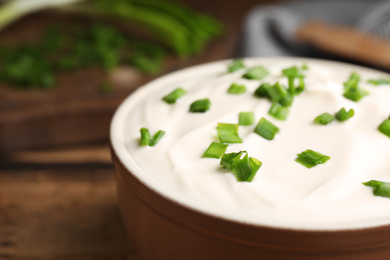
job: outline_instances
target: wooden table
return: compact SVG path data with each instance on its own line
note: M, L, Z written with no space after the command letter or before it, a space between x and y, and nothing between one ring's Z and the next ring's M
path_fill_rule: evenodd
M107 138L98 143L81 146L80 144L52 146L35 150L27 149L15 151L4 152L0 154L0 259L137 259L126 237L117 204L114 177L114 170L110 160ZM226 21L228 28L228 42L219 43L231 46L230 51L218 58L229 58L234 56L238 41L243 17L249 8L263 1L247 0L237 1L207 0L191 1L183 1L194 7L217 15ZM203 61L210 60L212 56L205 56ZM198 59L192 63L203 62Z

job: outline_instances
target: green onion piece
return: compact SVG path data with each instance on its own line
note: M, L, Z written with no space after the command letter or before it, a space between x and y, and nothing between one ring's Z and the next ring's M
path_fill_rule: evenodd
M241 94L246 92L246 87L243 85L239 85L234 83L229 87L228 92L228 93L233 94Z
M293 93L297 95L301 93L305 90L305 84L304 79L305 78L302 77L298 78L299 83L295 89L294 91L296 91Z
M271 85L267 83L264 83L262 84L255 90L254 95L258 97L262 97L271 98L269 94L269 90L272 86Z
M233 153L223 154L220 161L220 165L224 168L228 170L231 170L232 168L232 160L237 156L241 157L241 156L243 152L238 152L240 153Z
M353 117L354 113L354 111L355 110L351 109L348 111L347 112L345 108L340 109L335 115L335 117L338 121L342 121L342 122L347 120L352 117Z
M160 131L156 132L150 140L149 142L149 146L153 146L152 147L156 145L165 134L165 131L159 130Z
M217 133L221 143L242 143L242 139L239 137L238 133L238 129L239 125L237 124L232 124L218 123L217 129Z
M385 120L379 125L378 129L379 131L389 137L390 137L390 118Z
M288 108L283 106L278 103L274 102L275 103L272 103L271 107L268 113L275 118L281 120L286 120L289 113L289 112Z
M289 92L293 95L300 94L305 88L304 76L301 68L294 66L283 70L282 69L282 74L288 78L288 80ZM295 86L295 79L298 79L299 82L297 86Z
M350 87L344 92L343 96L351 100L356 102L363 98L364 96L368 95L368 92L364 90L359 87L355 86L357 87Z
M263 163L259 160L255 158L251 157L249 158L249 162L250 164L252 169L252 173L247 179L248 182L251 182L253 179L258 170L261 168L262 164Z
M267 69L262 66L258 66L248 69L248 70L242 77L246 79L256 80L260 80L266 77L269 73Z
M322 164L327 162L330 158L330 157L314 151L309 149L297 155L299 156L294 160L297 162L308 168L311 168L319 164Z
M268 90L269 96L270 96L272 101L277 102L281 100L286 96L288 92L287 92L286 88L277 82Z
M307 64L305 62L303 65L302 63L301 69L304 70L309 70L309 68Z
M259 169L262 165L262 162L252 157L250 157L246 151L240 151L239 153L235 153L225 154L222 156L220 164L225 168L232 171L237 181L242 182L244 181L251 182Z
M209 110L211 104L209 100L210 99L202 99L200 100L194 101L190 106L190 107L189 111L195 113L203 113Z
M292 94L288 92L287 93L280 101L279 99L279 104L280 104L285 107L287 107L291 106L294 99L294 98L293 94Z
M166 103L171 104L172 104L176 103L177 99L178 99L182 96L186 94L186 92L185 90L181 88L178 88L169 94L163 97L163 99Z
M141 128L140 131L141 136L140 141L140 145L143 146L147 146L149 145L150 137L150 133L148 129L146 128Z
M231 73L241 69L245 68L245 66L242 59L237 59L233 60L231 64L228 67L228 72Z
M294 78L303 76L301 69L296 66L295 66L285 69L282 70L282 74L287 77L292 77Z
M363 98L364 96L368 95L368 92L365 90L359 87L360 77L360 75L354 72L351 75L347 82L344 83L344 92L343 96L351 100L356 102Z
M254 131L256 133L264 138L268 140L272 140L275 136L278 131L279 133L279 128L263 117L259 120L259 121Z
M344 81L344 87L348 88L348 87L352 86L356 86L360 82L360 78L361 79L359 74L355 72L352 72L349 78L345 83Z
M335 118L334 116L328 113L324 113L320 115L315 118L314 121L315 123L323 125L326 125L332 122Z
M239 115L239 125L247 126L252 125L255 123L255 116L253 112L240 112Z
M370 181L362 183L367 186L373 187L373 194L377 196L385 197L390 198L390 183L386 182L379 181L375 180L372 180Z
M225 152L228 146L228 145L220 143L214 142L212 142L203 155L202 158L214 158L219 159Z
M370 84L378 86L379 85L386 85L390 84L390 79L387 79L382 78L378 79L372 79L368 80L368 84L369 82Z

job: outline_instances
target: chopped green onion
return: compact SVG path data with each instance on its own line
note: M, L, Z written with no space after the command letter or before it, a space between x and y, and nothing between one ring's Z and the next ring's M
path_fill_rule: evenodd
M351 100L356 102L363 98L364 96L368 95L368 92L360 87L359 85L360 79L360 75L354 72L351 75L347 82L344 83L344 92L343 96Z
M254 131L256 133L264 138L268 140L272 140L275 136L278 131L279 133L279 128L263 117L259 120L259 121Z
M178 88L169 94L163 97L163 99L166 103L171 104L172 104L176 103L177 99L178 99L182 96L186 94L186 92L185 90L181 88Z
M363 98L364 96L368 95L368 92L364 90L359 87L355 86L356 87L350 87L344 92L343 96L351 100L356 102Z
M386 182L379 181L375 180L372 180L370 181L362 183L366 186L374 187L373 188L373 194L377 196L385 197L390 198L390 183Z
M202 99L200 100L194 101L190 106L190 107L189 111L195 113L203 113L209 110L211 104L209 100L210 99Z
M150 137L150 133L148 129L146 128L141 128L140 131L141 136L140 141L140 145L143 146L147 146L149 145Z
M269 94L269 89L273 86L267 83L264 83L262 84L255 90L254 95L258 97L262 97L271 98Z
M222 167L228 170L231 170L232 168L232 160L237 156L241 157L241 156L243 152L242 151L238 153L231 153L223 154L222 158L221 156L220 164Z
M297 155L299 156L294 160L297 162L308 168L311 168L319 164L323 164L327 162L330 158L330 157L314 151L309 149Z
M159 130L159 131L155 133L151 139L150 138L149 146L153 146L152 147L156 145L165 134L165 132L161 130Z
M221 143L242 143L242 139L239 137L238 133L238 129L239 125L237 124L232 124L218 123L217 129L217 133Z
M302 77L298 78L298 80L299 82L296 88L294 90L294 94L297 95L301 93L305 90L305 84L304 79L305 78Z
M246 79L259 80L260 80L266 77L269 73L267 69L262 66L258 66L248 69L248 70L242 77Z
M237 181L242 182L244 181L251 182L262 165L262 162L257 159L250 157L246 151L241 151L238 153L233 153L225 154L222 156L220 164L225 168L232 171Z
M323 125L326 125L332 122L335 118L334 116L328 113L324 113L320 115L315 118L314 121L315 123Z
M390 137L390 118L385 120L379 125L378 129L379 131L389 137Z
M360 78L361 79L359 74L355 72L352 72L349 78L345 83L344 81L344 86L347 88L351 86L356 86L360 82Z
M345 108L340 109L335 115L335 118L339 121L345 121L352 117L353 117L354 113L354 111L355 110L351 109L348 111L347 112Z
M282 70L282 74L287 77L292 77L294 78L303 76L301 69L296 66L295 66L285 69Z
M241 69L245 68L245 66L242 59L236 59L231 62L233 63L228 66L228 72L231 73Z
M278 103L274 102L275 103L272 103L271 107L268 113L275 118L281 120L286 120L289 113L289 111L287 107L283 106Z
M159 141L165 134L165 132L161 130L157 131L151 138L149 130L146 128L141 128L140 131L141 134L140 143L141 146L155 146Z
M281 100L286 96L288 92L287 92L286 88L277 82L268 90L269 96L270 96L272 101L277 102Z
M301 69L304 70L309 70L309 68L307 64L305 62L303 65L302 63Z
M239 115L239 125L247 126L252 125L255 123L255 116L253 112L240 112Z
M287 93L280 101L279 99L279 104L280 104L285 107L287 107L291 106L294 99L294 98L293 94L292 94L288 92Z
M228 145L220 143L214 142L212 142L203 155L202 158L214 158L219 159L225 152L228 146Z
M295 66L282 70L282 74L288 78L288 80L289 92L293 95L300 94L305 88L304 76L302 72L302 69ZM298 79L299 83L298 82L298 86L295 86L295 79Z
M388 84L386 85L390 84L390 79L387 79L382 78L378 79L372 79L368 80L368 84L369 83L373 85L377 85L376 86L380 85L384 84L382 85Z
M233 85L232 83L228 90L228 93L233 94L241 94L246 92L246 87L243 85L241 85L233 83Z

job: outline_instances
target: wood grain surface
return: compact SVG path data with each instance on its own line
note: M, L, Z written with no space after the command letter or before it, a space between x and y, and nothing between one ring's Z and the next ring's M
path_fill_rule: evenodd
M12 169L2 170L0 176L0 259L8 258L17 259L65 259L77 257L81 259L95 259L99 257L110 257L110 259L136 259L127 240L117 206L116 193L112 166L100 164L94 167L63 165L60 170L56 167L28 167L16 170Z

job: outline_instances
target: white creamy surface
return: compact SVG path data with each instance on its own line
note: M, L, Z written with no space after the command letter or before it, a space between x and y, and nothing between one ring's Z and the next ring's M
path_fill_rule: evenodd
M390 199L372 195L372 188L361 184L372 179L390 182L390 138L379 132L377 126L390 115L390 85L374 86L366 83L367 79L389 77L390 75L375 71L339 63L305 59L270 59L249 59L244 62L248 66L263 65L270 71L270 75L261 81L241 79L244 69L231 74L226 73L228 61L219 62L193 68L162 77L137 91L121 105L113 120L111 134L113 145L121 160L137 178L164 196L202 212L245 223L300 229L318 229L325 230L357 228L390 223ZM243 144L230 144L226 152L248 151L249 155L262 161L263 165L252 182L237 182L233 174L220 169L218 159L200 158L212 141L217 141L216 123L238 123L238 113L248 111L255 112L256 123L263 116L281 129L273 141L268 141L253 132L255 126L240 126L239 135L243 140ZM306 62L310 69L306 74L306 90L295 98L286 121L277 120L268 114L271 103L266 99L253 97L253 91L263 82L274 84L277 80L287 86L286 80L281 74L281 70L295 65L300 66ZM343 97L343 84L353 71L360 73L362 80L361 87L371 93L357 103ZM332 157L327 163L308 169L295 161L296 155L307 149L311 149ZM325 112L334 113L343 107L355 110L355 116L344 122L335 121L326 126L313 124L313 118ZM139 147L139 130L143 127L148 128L152 134L163 129L167 133L155 147ZM212 107L205 113L188 113L189 106L193 101L209 97ZM160 99L178 87L186 89L188 93L171 106ZM248 92L238 95L228 94L227 90L231 83L245 84Z

